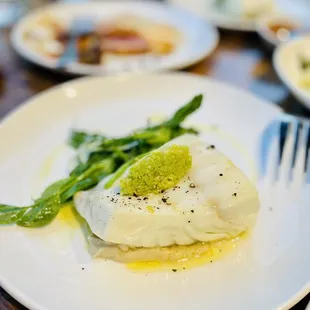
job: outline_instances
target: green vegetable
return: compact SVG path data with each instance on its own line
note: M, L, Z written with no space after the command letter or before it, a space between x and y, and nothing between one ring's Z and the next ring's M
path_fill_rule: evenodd
M41 196L41 200L43 197L44 199L49 197L53 195L54 195L54 193L59 191L63 185L67 183L68 181L68 177L67 179L63 179L55 182L48 186L42 194Z
M160 124L140 129L127 136L119 138L110 138L97 134L90 134L79 131L73 131L68 142L70 146L77 150L77 158L80 159L75 168L70 172L69 177L58 181L48 186L39 198L35 200L33 204L29 206L23 207L4 205L0 205L0 224L11 224L15 223L20 226L29 227L39 227L49 224L57 215L60 209L66 204L71 201L76 192L89 189L96 185L104 178L115 173L105 185L110 187L116 179L120 177L127 167L134 163L147 153L159 147L174 138L187 133L192 133L197 134L196 130L192 128L185 128L180 125L186 118L200 107L203 99L202 95L198 95L180 109L168 120ZM84 156L86 150L87 156L86 160L81 160Z
M183 121L200 107L202 103L203 98L202 94L194 97L191 101L177 111L172 117L172 118L157 125L138 130L131 135L115 139L108 139L105 137L100 138L98 134L92 134L87 137L84 134L83 139L87 142L81 145L85 150L89 145L94 148L94 137L96 137L96 141L97 143L95 148L91 150L87 163L94 161L94 157L99 153L103 156L108 156L120 150L125 152L129 155L128 161L130 158L130 152L135 153L135 156L143 153L142 151L134 152L142 146L144 146L146 152L156 148L164 144L177 136L187 133L192 133L197 134L197 131L192 128L187 129L180 126ZM81 135L80 131L77 133L73 132L71 135L70 141L75 140L75 135Z
M162 125L175 128L178 126L185 120L185 118L194 112L201 106L203 98L203 95L199 94L201 95L196 96L186 105L178 110L171 119L163 123L165 124Z
M7 205L0 205L0 224L10 224L14 223L20 219L27 210L29 208L25 207L19 207Z
M41 202L39 205L35 206L23 215L22 218L17 221L17 225L27 227L40 227L50 223L57 215L59 211L61 205L60 204L60 199L58 196L57 198L52 200L50 199L45 202Z
M92 135L86 134L88 133L78 131L74 131L71 135L69 141L68 140L69 145L76 149L80 147L83 144L87 142L88 143L93 142L98 140L102 141L106 138L104 137L96 134Z

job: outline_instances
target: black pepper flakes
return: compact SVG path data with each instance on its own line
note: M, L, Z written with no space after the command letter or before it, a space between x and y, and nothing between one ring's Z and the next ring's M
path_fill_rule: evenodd
M194 213L194 210L191 210L191 213Z
M162 200L164 203L168 203L167 202L168 199L164 197L163 196Z
M81 269L84 270L84 267Z
M144 197L143 200L147 200L148 198L149 197Z
M189 190L188 190L184 193L189 193Z
M135 192L133 195L134 197L138 197L138 196Z
M221 174L220 172L219 176L223 176L222 172Z
M233 193L233 196L236 197L237 195L237 193Z
M177 269L172 269L173 272L177 272Z
M188 221L188 223L191 223L191 221Z
M215 149L215 145L210 145L206 147L208 148L206 149Z
M161 190L161 193L165 193L165 190Z
M189 187L192 188L196 188L196 185L194 183L190 183Z
M130 200L133 198L129 197L127 198Z

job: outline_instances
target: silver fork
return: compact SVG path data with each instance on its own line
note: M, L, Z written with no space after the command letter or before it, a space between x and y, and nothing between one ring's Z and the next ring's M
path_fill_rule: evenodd
M65 50L61 57L58 60L57 68L64 69L71 63L76 61L78 57L77 49L76 46L77 38L82 35L87 34L94 30L95 28L95 22L93 17L77 16L75 17L74 17L71 23L69 31L69 40L68 42Z
M264 141L264 136L263 136L261 148L268 148L261 155L265 166L263 179L270 186L277 184L279 186L298 192L304 184L309 173L310 168L309 143L310 135L309 133L310 121L304 118L291 116L287 115L271 124L268 128L272 128L271 139Z
M310 170L309 137L309 121L304 119L289 116L285 116L281 119L275 121L269 125L263 133L260 148L262 174L258 183L258 187L260 198L261 209L258 215L257 223L255 227L254 242L254 249L256 258L264 264L272 264L293 246L298 238L300 227L300 213L303 207L309 207L305 203L305 197L308 197L309 187L306 186L307 176L309 182Z

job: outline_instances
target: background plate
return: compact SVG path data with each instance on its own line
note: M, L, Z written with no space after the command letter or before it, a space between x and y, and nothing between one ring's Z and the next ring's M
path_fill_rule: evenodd
M117 74L125 71L136 72L154 71L172 69L177 69L189 66L201 60L210 54L218 44L218 33L215 28L196 17L190 13L166 4L141 1L104 1L102 2L91 2L76 4L58 4L50 5L45 8L35 11L21 20L15 27L12 32L12 42L13 46L17 52L27 59L39 65L52 69L57 69L57 60L49 58L32 49L24 43L23 34L27 25L32 23L40 16L47 13L56 14L63 17L69 25L72 18L77 15L90 16L102 20L123 14L131 14L141 16L159 22L173 26L181 32L182 38L175 51L169 55L156 58L145 58L145 56L137 56L129 62L122 58L114 61L112 65L107 66L103 65L89 65L74 63L67 68L66 72L77 74L100 75L108 75Z

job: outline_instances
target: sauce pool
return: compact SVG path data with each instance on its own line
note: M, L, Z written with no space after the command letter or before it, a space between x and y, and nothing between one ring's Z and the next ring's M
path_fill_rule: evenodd
M128 263L127 265L128 269L135 272L170 271L176 272L183 271L204 265L206 264L215 262L225 257L231 253L236 247L240 246L243 241L249 236L249 232L245 232L234 238L225 240L215 241L209 243L209 249L202 254L193 258L185 259L178 261L166 261L164 262L160 261L142 262ZM192 246L197 248L205 246L203 243L198 243Z

